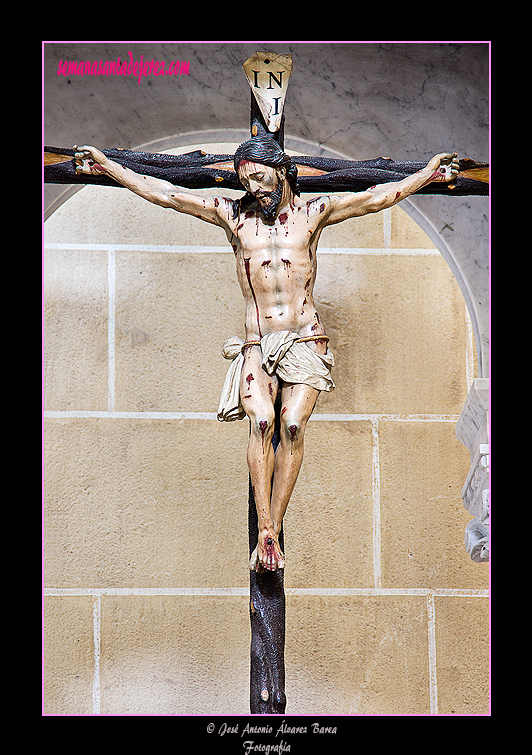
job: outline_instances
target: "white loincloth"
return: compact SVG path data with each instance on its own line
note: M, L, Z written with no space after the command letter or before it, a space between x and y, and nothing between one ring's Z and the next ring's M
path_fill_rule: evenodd
M331 369L334 364L334 356L328 348L325 355L318 354L309 348L305 342L297 342L300 337L297 333L285 330L268 334L261 339L260 345L262 352L262 367L270 375L276 375L282 381L295 384L302 383L321 391L332 391L335 386L331 376ZM236 336L223 343L222 353L225 358L233 360L226 376L221 395L217 417L219 421L232 421L245 418L246 414L242 407L240 395L240 386L244 357L242 353L243 341Z

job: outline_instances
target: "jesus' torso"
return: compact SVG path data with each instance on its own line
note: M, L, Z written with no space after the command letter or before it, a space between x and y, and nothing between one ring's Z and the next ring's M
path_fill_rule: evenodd
M318 197L307 202L295 197L294 203L283 208L273 222L266 222L258 210L252 207L230 222L226 234L235 254L238 279L246 305L245 324L247 341L259 340L268 333L287 330L299 333L301 337L324 335L325 331L313 301L313 291L317 269L316 249L322 228L320 221L326 207L327 197Z

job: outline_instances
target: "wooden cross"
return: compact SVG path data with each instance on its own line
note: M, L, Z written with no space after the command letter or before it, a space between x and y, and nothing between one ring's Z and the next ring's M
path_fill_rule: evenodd
M250 571L250 610L251 632L250 713L284 713L286 708L284 655L285 633L284 569L262 572ZM215 187L242 190L235 171L232 154L213 154L200 150L177 156L112 148L101 150L107 157L138 173L163 179L184 188L198 189ZM313 156L294 156L292 161L297 165L299 186L302 193L326 193L363 191L377 184L401 180L425 167L425 162L395 161L387 157L379 157L373 160L355 161ZM251 136L265 130L284 148L284 120L283 107L292 66L292 57L269 52L257 52L243 65L251 90L250 128ZM73 148L44 147L44 183L120 185L107 176L76 174ZM466 158L459 161L460 172L452 184L433 182L416 192L423 194L440 194L454 196L488 194L489 169L487 164ZM248 524L250 556L257 544L258 534L257 513L250 479ZM279 401L276 407L276 430L272 441L275 449L279 442L279 418L280 406ZM281 528L279 543L284 553L283 532Z

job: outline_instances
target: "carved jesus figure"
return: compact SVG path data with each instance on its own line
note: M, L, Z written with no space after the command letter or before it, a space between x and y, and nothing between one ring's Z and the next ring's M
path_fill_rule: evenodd
M380 184L360 192L321 196L306 200L300 199L297 178L297 168L272 137L261 134L240 145L235 154L234 164L240 183L247 193L237 201L222 197L208 197L185 191L166 181L138 174L105 157L101 151L91 146L75 147L76 172L109 176L138 195L160 206L189 214L223 229L234 252L238 279L245 302L245 342L234 339L226 344L236 361L231 380L227 379L217 418L227 420L249 417L251 427L247 459L258 515L258 543L250 562L250 569L273 571L284 566L285 560L278 541L281 525L302 464L305 428L321 391L335 388L330 373L334 360L328 346L328 338L312 297L317 267L317 247L321 232L327 226L391 207L432 181L451 181L458 175L457 153L443 153L435 155L422 170L400 181ZM275 400L281 393L280 442L275 454L271 441L274 429Z

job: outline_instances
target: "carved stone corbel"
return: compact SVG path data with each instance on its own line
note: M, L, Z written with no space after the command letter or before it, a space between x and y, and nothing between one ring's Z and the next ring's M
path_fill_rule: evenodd
M465 532L465 548L474 562L487 562L489 557L489 378L478 378L474 380L456 426L456 438L471 451L471 466L461 493L464 507L474 518L467 526Z

